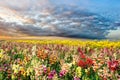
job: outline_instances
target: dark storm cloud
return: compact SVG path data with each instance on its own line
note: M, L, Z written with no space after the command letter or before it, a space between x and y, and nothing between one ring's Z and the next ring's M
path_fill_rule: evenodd
M35 23L31 23L27 24L26 23L22 23L22 25L20 25L16 23L5 23L5 25L3 27L9 35L14 35L14 36L19 34L20 35L24 35L22 34L33 36L42 36L47 35L51 36L56 36L73 37L90 38L105 38L105 32L104 28L106 28L110 25L106 25L105 26L106 22L110 22L109 21L105 21L105 19L100 16L96 15L98 14L92 14L94 13L87 12L83 10L79 10L79 8L75 7L71 6L73 7L68 6L70 7L56 7L52 9L52 14L50 11L50 14L46 15L42 14L42 15L40 14L36 17L35 18L36 14L32 16L34 17L31 17L31 13L30 16L28 13L29 18L34 20ZM99 24L100 21L103 24ZM60 9L63 8L62 10Z
M7 0L0 0L0 7L2 7L2 9L0 15L0 33L1 31L2 35L17 36L46 36L58 36L73 37L84 38L101 39L112 36L114 31L109 31L112 30L116 30L119 25L119 23L114 24L114 22L96 13L92 12L91 12L86 8L93 4L89 3L90 0L83 1L83 0L41 0L11 0L13 1ZM84 6L82 5L83 3L84 5Z

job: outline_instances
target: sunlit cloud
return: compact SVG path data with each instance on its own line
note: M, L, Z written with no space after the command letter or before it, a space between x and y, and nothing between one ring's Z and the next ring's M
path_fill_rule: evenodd
M17 9L20 10L26 10L32 8L32 7L36 7L45 6L49 4L49 0L11 0L13 1L7 0L0 0L0 5L2 6L6 6L10 8L16 9L17 11Z
M115 40L120 39L119 35L120 37L120 28L119 28L115 30L111 30L107 31L109 32L107 36L106 37L106 38L114 40L117 39Z

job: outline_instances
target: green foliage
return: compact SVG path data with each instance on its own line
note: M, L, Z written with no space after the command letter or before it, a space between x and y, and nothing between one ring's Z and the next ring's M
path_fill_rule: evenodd
M13 57L14 60L20 58L22 61L24 58L24 54L14 54Z

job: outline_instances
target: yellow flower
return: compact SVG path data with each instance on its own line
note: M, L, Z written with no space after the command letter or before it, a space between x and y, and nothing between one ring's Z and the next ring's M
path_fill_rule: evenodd
M85 72L88 73L88 71L89 70L85 69Z
M4 58L4 53L3 55L4 51L3 49L0 49L0 59Z
M76 70L76 75L77 77L81 77L82 73L81 72L81 67L77 67Z
M3 54L1 52L0 54L0 58L3 58Z
M19 71L19 67L21 67L17 64L18 65L14 64L12 66L12 71L13 69L14 73L18 73Z
M11 77L12 79L13 80L17 79L16 78L14 74L13 73Z
M27 72L26 70L27 76L31 74L30 73L34 72L33 71L33 68L27 68Z
M2 49L0 49L0 53L3 54L4 52L4 50Z
M26 74L26 72L24 68L22 67L20 67L20 72L24 77Z

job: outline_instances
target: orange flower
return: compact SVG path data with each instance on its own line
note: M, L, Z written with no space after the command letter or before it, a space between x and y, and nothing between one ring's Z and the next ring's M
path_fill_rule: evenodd
M47 68L47 72L49 75L50 71L50 67Z
M57 62L58 58L57 54L51 54L49 60L50 64L53 64Z
M27 62L31 60L30 59L28 56L25 56L25 59Z
M47 53L43 53L45 52L41 50L39 52L38 50L37 56L38 58L45 59L49 56L48 55Z

